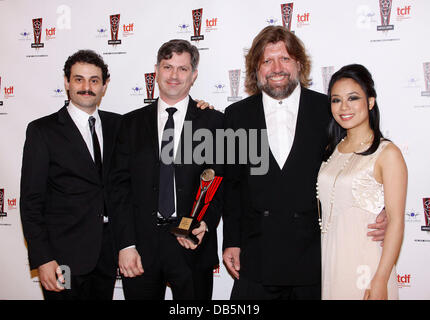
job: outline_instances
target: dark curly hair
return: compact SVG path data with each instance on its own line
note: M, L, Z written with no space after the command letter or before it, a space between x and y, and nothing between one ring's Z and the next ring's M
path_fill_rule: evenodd
M71 71L72 66L76 63L86 63L94 65L98 67L102 70L102 75L103 85L105 85L107 80L111 77L108 70L108 66L104 63L103 59L100 55L95 52L91 50L80 50L73 54L74 55L69 56L64 66L64 73L68 81L70 81Z

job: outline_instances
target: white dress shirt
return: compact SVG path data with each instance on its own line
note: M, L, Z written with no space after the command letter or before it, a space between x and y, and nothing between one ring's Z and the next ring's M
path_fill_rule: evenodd
M92 136L88 121L90 116L93 116L96 120L95 124L95 128L100 147L102 162L103 160L103 142L102 125L100 117L97 108L92 115L90 115L75 106L71 101L67 107L67 110L72 119L79 130L94 161L94 152Z
M282 169L291 150L294 139L301 92L301 88L299 84L288 98L282 100L278 100L271 97L263 91L263 104L269 144L270 149L280 168Z
M157 114L158 124L158 132L159 150L159 154L161 154L161 145L164 128L168 118L168 112L165 110L170 107L176 108L178 110L173 114L174 124L174 157L175 159L178 147L187 110L189 101L189 95L186 98L178 102L174 105L169 105L160 98L158 100ZM176 195L176 182L174 176L174 192L175 210L177 206ZM177 217L176 210L172 215L172 217ZM159 212L157 217L163 217Z
M102 125L100 117L97 108L92 115L90 115L78 108L70 102L67 108L68 113L79 130L87 146L89 152L94 162L94 152L92 136L88 121L90 116L93 116L96 120L95 125L95 129L99 143L100 147L101 155L101 159L103 162L103 140ZM104 216L103 215L104 223L108 223L108 217Z
M169 105L165 102L159 97L158 101L157 110L158 139L159 144L159 154L161 154L161 145L164 128L168 118L168 113L166 109L172 106L178 110L173 114L174 124L174 156L175 158L180 139L189 101L189 95L185 98L174 105ZM174 192L175 210L177 206L176 197L176 182L174 176ZM122 250L137 247L134 245L133 245L120 249ZM164 218L158 211L157 216L160 218ZM177 217L176 210L172 215L172 217Z

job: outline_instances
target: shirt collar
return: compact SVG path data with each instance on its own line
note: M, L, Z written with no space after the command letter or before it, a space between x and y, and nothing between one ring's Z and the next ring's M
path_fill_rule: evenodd
M158 110L160 114L164 112L167 108L172 107L176 108L177 110L175 113L175 114L180 113L185 113L187 109L189 101L189 96L187 95L184 99L180 101L173 105L169 105L159 97L158 102Z
M289 97L286 98L281 100L275 99L271 97L266 93L264 91L262 92L263 96L263 105L266 107L270 107L275 108L275 107L288 105L288 108L292 111L293 111L297 112L299 107L299 103L301 92L301 87L302 86L298 85L296 87ZM282 103L279 102L282 101Z
M98 107L94 112L94 113L90 115L77 107L70 101L69 105L67 107L69 114L73 120L76 124L82 127L89 125L88 122L89 117L92 116L96 119L96 126L102 125L101 124L101 120L98 111Z

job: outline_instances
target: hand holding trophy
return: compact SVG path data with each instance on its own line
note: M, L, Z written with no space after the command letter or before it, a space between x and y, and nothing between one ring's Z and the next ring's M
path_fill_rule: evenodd
M189 217L183 217L180 221L178 226L171 229L171 233L178 237L185 238L191 241L197 245L199 242L198 238L191 232L200 226L200 223L205 214L208 207L212 199L222 180L222 177L215 176L215 171L212 169L207 169L203 171L200 177L200 184L193 207L192 211Z

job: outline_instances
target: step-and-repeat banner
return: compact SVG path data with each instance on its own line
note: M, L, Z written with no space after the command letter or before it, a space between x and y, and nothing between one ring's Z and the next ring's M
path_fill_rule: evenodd
M30 121L58 110L66 99L62 68L67 57L80 49L92 49L101 54L109 66L111 81L100 108L122 114L144 106L146 101L159 95L153 77L157 51L161 44L171 39L200 39L192 42L200 49L201 59L198 78L191 91L192 97L207 100L221 111L233 102L245 98L244 85L245 72L244 57L256 34L267 25L284 25L302 39L312 59L312 89L324 93L332 73L345 64L360 63L368 67L375 79L381 113L383 133L401 148L409 169L409 182L405 221L405 237L397 268L400 299L430 299L430 253L429 217L430 213L430 151L428 147L430 111L430 0L299 0L295 1L261 0L234 1L230 0L165 0L161 1L145 0L46 0L42 1L22 0L0 0L0 270L0 299L42 299L41 290L36 274L29 270L26 247L20 222L19 187L22 153L26 127ZM233 281L222 263L214 271L214 299L229 299ZM123 299L121 281L117 280L115 298ZM218 229L220 245L222 240L222 221ZM165 298L172 298L169 289Z

